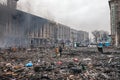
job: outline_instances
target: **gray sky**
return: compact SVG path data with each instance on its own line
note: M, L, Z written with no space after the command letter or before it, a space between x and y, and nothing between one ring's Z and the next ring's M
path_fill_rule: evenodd
M109 9L108 0L19 0L18 5L18 9L28 12L29 12L36 15L47 18L51 20L53 20L60 23L70 26L70 27L78 30L82 30L90 32L94 30L104 30L110 32L110 26L109 13Z

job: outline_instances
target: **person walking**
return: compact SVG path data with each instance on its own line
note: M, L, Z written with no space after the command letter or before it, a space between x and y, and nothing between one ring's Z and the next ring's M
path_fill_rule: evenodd
M62 51L63 51L61 46L60 45L59 50L60 58L62 55Z
M59 50L58 46L57 48L56 46L55 51L56 56L58 56Z
M99 52L102 53L103 53L103 43L101 42L99 42L97 47Z

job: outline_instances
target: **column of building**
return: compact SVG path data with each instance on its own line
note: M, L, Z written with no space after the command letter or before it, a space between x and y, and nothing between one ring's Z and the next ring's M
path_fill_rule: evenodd
M120 20L120 0L111 0L109 1L110 11L110 15L111 19L110 17L111 21L111 32L112 38L113 46L117 47L120 46L120 30L119 26Z

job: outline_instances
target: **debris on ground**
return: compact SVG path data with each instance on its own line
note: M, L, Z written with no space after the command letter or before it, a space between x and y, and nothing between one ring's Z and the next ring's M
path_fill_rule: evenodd
M93 52L89 51L85 52L84 50L78 50L76 49L71 51L73 55L69 55L72 54L68 51L66 51L64 50L61 57L58 56L54 57L53 58L54 50L43 50L37 49L32 50L28 49L24 50L19 50L13 49L14 51L5 50L0 52L0 80L119 80L120 78L120 54L112 54L114 53L108 54L102 54L98 53L95 51Z

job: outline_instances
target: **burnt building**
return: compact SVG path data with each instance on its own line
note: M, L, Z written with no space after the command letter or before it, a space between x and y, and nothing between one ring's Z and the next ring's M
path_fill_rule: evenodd
M8 36L9 33L12 33L13 23L12 15L16 14L15 13L17 2L19 0L0 0L0 35L1 33L0 37L1 41L0 39L0 45L3 46L9 43L8 42L8 41L7 38L11 36ZM7 42L5 41L6 39L7 41Z
M110 12L111 26L111 32L112 40L112 44L117 47L120 47L120 0L109 0Z
M70 27L67 26L62 24L57 24L57 41L60 43L64 43L69 44L70 40Z
M24 39L23 41L22 39L22 45L26 45L30 46L28 45L41 46L46 46L44 45L48 46L53 45L56 40L56 35L57 37L56 30L57 32L56 28L57 29L56 25L57 26L55 22L51 21L41 17L36 16L32 14L17 10L16 11L16 15L15 13L12 17L14 23L12 24L15 26L12 30L13 33L18 36ZM20 42L21 44L21 41Z
M72 29L68 26L58 23L49 20L35 15L18 10L16 10L17 0L1 0L0 3L0 47L9 47L13 46L20 47L29 47L31 45L39 47L40 46L44 46L48 47L55 46L60 44L61 46L61 43L65 45L69 45L71 43L77 42L77 36L78 38L77 31L77 30Z

